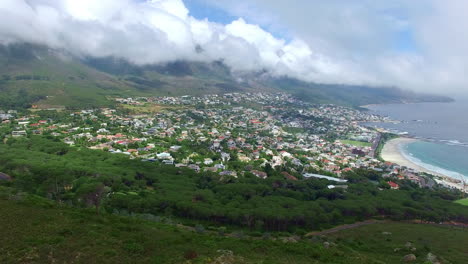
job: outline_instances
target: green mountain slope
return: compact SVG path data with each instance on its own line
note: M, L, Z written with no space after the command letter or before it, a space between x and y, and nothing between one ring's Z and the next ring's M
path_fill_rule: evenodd
M25 44L20 45L0 46L0 105L7 107L27 107L35 103L41 107L64 106L75 108L90 106L104 106L110 104L109 97L130 96L173 96L189 94L199 95L211 93L223 93L237 91L253 91L253 89L245 89L227 78L228 70L220 63L209 64L176 62L165 66L159 66L137 67L121 60L111 58L101 59L79 59L64 52Z
M234 76L228 67L218 61L209 63L178 61L162 65L137 66L118 58L78 58L63 51L27 44L17 44L6 46L0 46L0 105L7 107L28 107L36 104L41 108L60 107L76 108L94 106L104 106L112 104L108 97L135 96L170 96L216 94L235 92L274 92L283 91L291 93L307 101L315 103L330 103L354 106L368 104L431 101L450 101L450 98L414 94L394 88L372 88L364 86L324 85L302 82L294 79L265 77L260 73L252 73L242 76Z
M358 106L370 104L404 103L421 102L450 102L453 100L447 97L427 94L417 94L413 92L403 90L393 87L387 87L375 88L366 86L336 85L308 83L293 79L287 78L280 78L265 82L270 86L291 93L304 100L315 103L330 103L353 106Z
M104 105L108 103L105 96L116 96L126 94L130 87L113 76L97 71L78 62L72 57L62 53L42 47L25 45L0 46L0 88L1 92L0 99L0 104L12 107L17 106L27 106L35 103L54 106Z

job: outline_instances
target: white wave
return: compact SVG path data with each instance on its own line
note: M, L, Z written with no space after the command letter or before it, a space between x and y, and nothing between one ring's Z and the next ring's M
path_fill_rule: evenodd
M420 159L416 157L411 153L407 153L405 149L406 148L401 147L400 150L401 153L406 159L419 166L426 169L426 170L430 171L447 176L454 179L464 180L468 180L468 176L457 172L446 169L430 164L426 163Z
M447 145L455 146L468 147L468 143L459 141L460 140L439 140L439 142L440 142Z

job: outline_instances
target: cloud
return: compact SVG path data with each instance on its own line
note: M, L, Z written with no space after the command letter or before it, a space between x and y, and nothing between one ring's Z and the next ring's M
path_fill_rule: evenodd
M137 64L156 64L179 60L205 61L222 60L235 71L266 71L275 76L286 75L304 80L325 83L384 85L395 85L420 91L464 92L467 84L465 72L468 67L468 35L465 30L468 22L464 15L468 9L468 2L461 0L440 1L436 0L397 0L393 1L355 0L344 1L336 0L298 0L292 1L270 0L198 0L223 9L240 18L226 25L192 17L183 0L0 0L0 43L31 42L65 49L79 56L90 56L101 57L112 56L121 57ZM397 47L403 37L411 37L405 50Z
M243 17L273 32L279 32L292 38L304 41L313 52L330 61L325 66L335 65L333 74L319 75L328 81L345 82L378 84L395 85L416 90L444 93L468 93L468 80L465 76L468 68L468 29L468 1L464 0L409 0L380 1L370 0L297 0L293 1L271 0L196 0L222 8L233 15Z
M285 46L284 41L276 38L259 27L245 23L242 18L227 25L222 25L203 20L198 20L188 15L189 11L181 0L158 0L142 1L120 0L65 0L61 1L43 0L1 0L0 5L0 15L3 19L0 29L0 42L4 44L15 42L32 42L66 49L78 55L99 57L112 56L122 57L137 64L145 64L162 63L177 60L211 61L222 59L236 71L248 71L274 68L279 59L276 52ZM197 52L197 46L201 46L204 52Z

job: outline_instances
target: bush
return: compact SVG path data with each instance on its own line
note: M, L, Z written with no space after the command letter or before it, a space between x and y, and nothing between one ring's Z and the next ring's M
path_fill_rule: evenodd
M125 243L124 246L123 246L125 250L132 254L140 254L144 252L144 248L143 245L140 244L135 242L129 242Z
M192 260L197 258L198 257L198 253L197 252L193 250L188 250L190 251L185 252L184 257L186 260Z
M205 228L201 225L196 225L195 227L195 231L198 233L203 233L205 232Z
M226 227L222 227L218 228L218 235L221 236L225 236L226 230L227 230Z

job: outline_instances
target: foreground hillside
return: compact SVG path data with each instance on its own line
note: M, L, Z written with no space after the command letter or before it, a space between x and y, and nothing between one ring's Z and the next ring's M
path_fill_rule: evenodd
M89 211L59 207L50 202L33 197L9 196L12 201L4 194L0 197L2 237L0 235L0 263L273 263L401 263L404 256L414 254L418 259L412 263L426 263L428 254L435 255L432 263L436 263L436 259L442 263L463 263L468 257L464 242L468 240L468 230L451 227L391 222L364 226L319 237L303 238L296 237L297 242L285 242L281 239L270 237L257 238L248 236L229 237L224 235L206 231L198 233L174 224L147 221L129 217L120 217L106 214L99 216Z
M312 103L331 103L352 106L379 103L421 102L432 101L451 101L446 97L416 94L393 88L373 88L364 86L324 85L303 82L286 78L272 78L261 73L237 74L232 73L229 68L220 61L209 63L178 61L162 65L137 66L117 58L79 58L64 51L28 44L17 44L9 46L0 46L0 105L10 108L20 108L35 105L41 108L66 108L100 107L112 104L111 97L160 96L199 95L241 92L272 92L285 91Z

